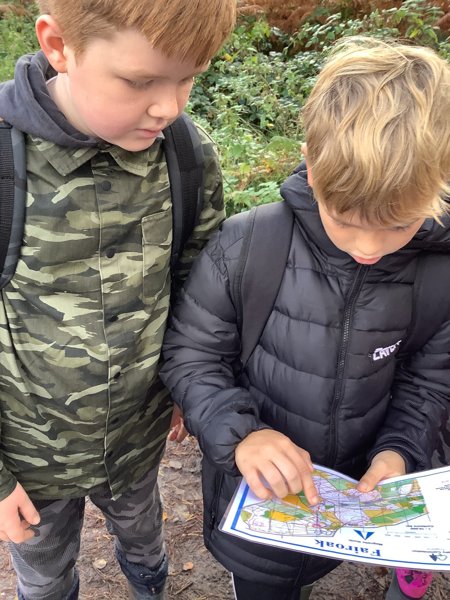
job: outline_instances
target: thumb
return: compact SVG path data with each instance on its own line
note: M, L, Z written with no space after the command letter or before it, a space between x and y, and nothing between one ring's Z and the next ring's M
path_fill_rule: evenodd
M19 509L20 513L25 520L32 525L38 525L40 521L40 516L38 512L29 498L27 498L20 504Z
M382 478L382 475L376 465L372 465L366 472L361 479L357 487L358 491L363 492L367 492L372 491Z

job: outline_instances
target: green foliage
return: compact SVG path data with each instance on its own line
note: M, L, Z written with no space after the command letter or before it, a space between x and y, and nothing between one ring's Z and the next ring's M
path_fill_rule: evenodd
M431 5L425 0L405 0L401 7L381 10L376 9L360 18L345 18L344 14L340 12L328 16L324 23L319 22L326 12L322 9L318 9L294 37L297 44L307 49L326 51L330 44L342 37L362 34L384 39L388 38L410 40L420 45L428 46L445 53L449 53L449 38L445 39L443 34L435 24L443 13L438 7Z
M224 188L226 200L225 204L226 208L226 212L228 216L243 211L248 210L254 206L274 202L280 200L279 189L279 183L274 180L264 181L258 184L253 183L244 189L239 189L238 182L233 177L226 181Z
M259 139L249 131L244 130L239 138L234 139L232 143L219 144L224 166L224 184L227 214L248 210L252 205L273 202L279 200L279 184L291 173L293 165L299 163L301 152L300 143L292 139L276 136L269 141L263 138Z
M349 35L365 35L395 39L401 38L436 49L444 58L450 59L450 41L435 25L442 11L423 0L404 0L402 7L374 11L360 18L355 17L343 1L341 13L331 14L324 8L318 8L293 36L269 26L262 18L243 18L223 50L213 61L209 70L197 80L190 104L192 112L206 121L210 132L218 144L222 157L228 213L244 211L256 203L270 202L279 199L278 186L300 160L300 142L302 135L298 117L323 62L336 40Z
M294 139L280 136L273 136L270 140L255 130L248 127L225 126L212 129L210 122L196 116L196 120L213 136L218 147L224 174L224 187L226 202L226 210L228 215L248 209L255 204L267 203L279 200L279 185L290 173L293 167L300 161L301 153L300 142Z
M236 29L225 49L214 61L210 69L197 80L197 84L191 97L191 106L193 111L214 123L214 128L250 126L265 136L280 135L289 137L298 135L298 119L299 111L310 91L321 62L321 55L317 52L288 56L289 38L277 30L270 29L266 22L258 20L247 20ZM285 50L279 51L274 49L280 45L280 41L284 42Z
M31 17L26 17L8 16L0 20L0 81L11 79L14 71L14 66L18 58L24 54L35 51L38 47L34 31L34 22Z
M270 27L264 20L246 19L240 23L224 49L214 60L209 70L198 78L191 97L190 110L205 121L220 150L224 172L228 214L245 210L256 204L279 200L279 185L300 160L300 139L299 112L310 91L323 58L319 52L298 53L289 57L290 38L280 31Z
M355 16L354 3L342 0L339 13L333 14L319 3L317 8L295 34L289 35L268 24L264 18L241 18L237 27L224 48L212 62L210 69L198 78L192 94L189 109L211 134L217 143L222 161L228 214L245 210L256 204L279 200L279 185L300 161L302 133L299 123L299 114L324 60L335 41L344 36L360 34L386 38L401 38L436 49L445 58L450 61L450 39L435 26L441 11L424 0L405 0L400 8L378 9L363 16ZM12 77L15 62L19 56L37 49L32 16L0 18L0 81Z

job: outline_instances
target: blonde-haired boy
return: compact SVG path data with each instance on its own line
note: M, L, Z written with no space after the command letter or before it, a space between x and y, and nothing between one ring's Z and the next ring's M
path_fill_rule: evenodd
M450 138L442 134L449 128L450 101L448 64L431 49L383 42L378 40L351 38L338 45L334 53L326 63L302 113L306 136L308 162L314 182L314 192L321 205L339 214L355 212L366 221L377 224L390 224L417 218L439 217L449 207L442 198L450 193L448 175L450 171Z
M172 199L162 133L184 111L196 74L202 72L235 24L235 0L42 0L35 29L42 51L18 60L14 80L0 85L0 117L25 133L28 199L21 255L13 279L4 287L0 304L0 342L3 354L0 369L0 539L8 541L18 579L18 600L75 600L80 592L76 564L86 495L103 511L110 531L116 536L116 555L129 584L131 599L163 599L168 566L162 535L161 507L156 477L171 418L172 405L157 377L159 356L169 307L172 230ZM184 271L223 218L222 180L216 153L211 140L199 129L204 158L202 210L181 261Z
M204 454L203 483L206 545L218 560L232 572L237 600L306 600L311 584L335 567L339 562L238 539L220 531L219 524L242 474L254 493L262 499L303 491L311 505L320 501L312 476L313 461L359 479L359 491L368 491L385 478L430 467L442 420L446 419L450 397L450 307L433 306L433 289L429 304L420 303L414 279L424 258L442 271L438 283L447 285L450 266L450 223L445 196L450 173L450 66L430 50L363 39L351 39L339 46L322 70L304 110L306 164L302 163L281 187L281 195L293 213L294 225L289 253L278 294L259 341L242 371L238 368L241 346L236 310L235 279L247 223L247 214L231 217L202 252L189 279L166 334L162 376L183 412L187 429L197 437ZM417 326L426 341L419 351L406 350L405 342L415 315L423 315ZM429 577L425 576L422 589L413 589L411 597L425 593ZM389 598L400 598L398 590L392 588Z

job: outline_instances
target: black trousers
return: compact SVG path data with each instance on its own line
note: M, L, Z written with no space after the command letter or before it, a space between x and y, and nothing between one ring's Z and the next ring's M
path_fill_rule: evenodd
M235 592L236 600L307 600L312 590L312 586L307 586L302 589L302 588L298 586L290 589L282 589L268 585L260 584L245 580L233 575L234 590Z

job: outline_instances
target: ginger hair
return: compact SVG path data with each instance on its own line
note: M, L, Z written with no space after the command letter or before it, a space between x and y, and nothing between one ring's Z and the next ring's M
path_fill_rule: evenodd
M193 60L197 66L206 64L218 50L235 25L236 11L236 0L37 0L40 13L51 15L60 27L66 42L78 56L83 52L90 40L97 38L109 39L115 32L126 29L135 29L140 33L156 48L170 57L176 56L182 60Z
M350 38L342 41L327 60L303 109L302 116L306 137L308 166L311 170L316 198L329 210L338 214L355 213L368 223L386 225L408 222L414 219L431 217L438 220L448 209L450 162L450 65L431 49L366 38Z

